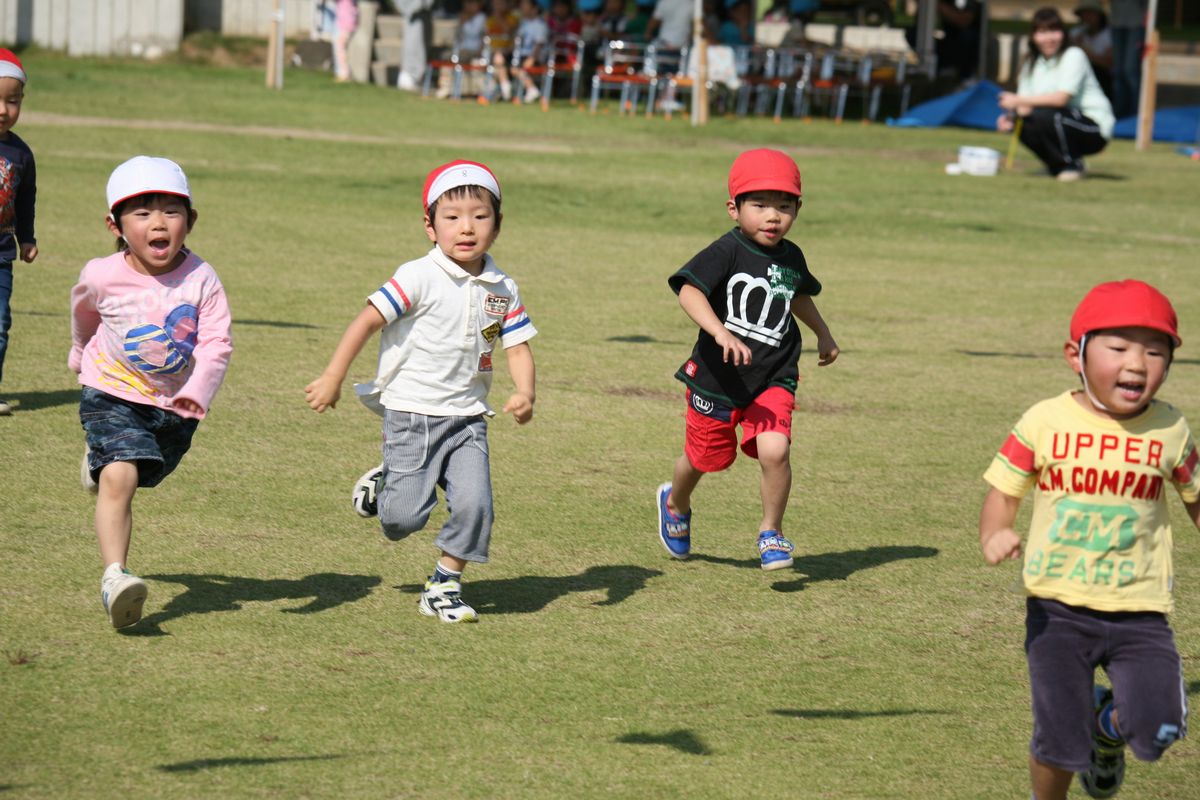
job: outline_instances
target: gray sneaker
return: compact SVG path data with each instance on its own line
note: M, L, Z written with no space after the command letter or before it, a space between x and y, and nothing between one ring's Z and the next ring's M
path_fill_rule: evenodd
M115 569L106 571L101 583L101 595L102 603L113 627L119 629L135 624L141 619L143 607L148 595L148 586L143 580L122 568L118 573Z

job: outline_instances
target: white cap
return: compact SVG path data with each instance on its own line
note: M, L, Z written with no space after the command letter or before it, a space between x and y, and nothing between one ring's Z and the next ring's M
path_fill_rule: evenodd
M456 160L437 167L428 174L424 185L423 204L426 210L445 193L458 187L476 185L488 190L499 200L501 196L499 184L493 172L486 166L481 163L463 160Z
M107 183L106 194L110 212L120 203L130 198L144 194L159 193L180 196L191 200L191 195L187 179L182 169L173 161L163 158L144 156L137 156L120 165L113 171Z

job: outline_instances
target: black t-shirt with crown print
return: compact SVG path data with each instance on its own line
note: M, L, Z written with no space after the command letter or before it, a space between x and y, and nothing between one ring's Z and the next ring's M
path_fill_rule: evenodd
M677 294L685 284L691 284L704 293L717 317L752 350L751 364L738 366L723 361L723 350L708 333L701 329L690 359L674 375L696 394L721 405L742 409L769 387L777 386L796 391L802 337L789 308L795 295L815 296L821 292L821 284L809 271L800 247L785 239L777 248L762 248L735 228L705 248L669 278L669 285Z

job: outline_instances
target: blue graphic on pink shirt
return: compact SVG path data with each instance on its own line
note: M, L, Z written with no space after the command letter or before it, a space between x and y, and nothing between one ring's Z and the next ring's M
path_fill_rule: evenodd
M173 308L166 316L163 327L148 323L134 327L126 333L124 343L125 354L130 363L143 372L154 374L173 374L182 370L189 364L197 339L198 308L188 303Z

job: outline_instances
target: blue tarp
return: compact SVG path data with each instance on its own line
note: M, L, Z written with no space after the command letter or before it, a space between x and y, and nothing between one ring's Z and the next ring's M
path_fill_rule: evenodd
M926 127L955 126L991 130L995 130L998 117L1003 113L998 104L998 96L1003 89L991 81L981 81L970 88L923 103L909 110L906 115L898 119L888 119L888 125L903 127Z
M995 130L997 120L1002 111L998 104L998 96L1002 88L988 81L983 81L970 88L923 103L911 109L903 118L887 120L889 125L901 127L931 127L954 126L987 130ZM1158 142L1200 143L1200 106L1161 109L1155 113L1153 139ZM1136 116L1118 120L1114 129L1114 137L1132 139L1136 133Z
M1200 143L1200 106L1190 106L1157 110L1154 117L1153 140L1158 141L1186 143ZM1114 138L1136 139L1136 117L1128 117L1117 122L1114 129Z

